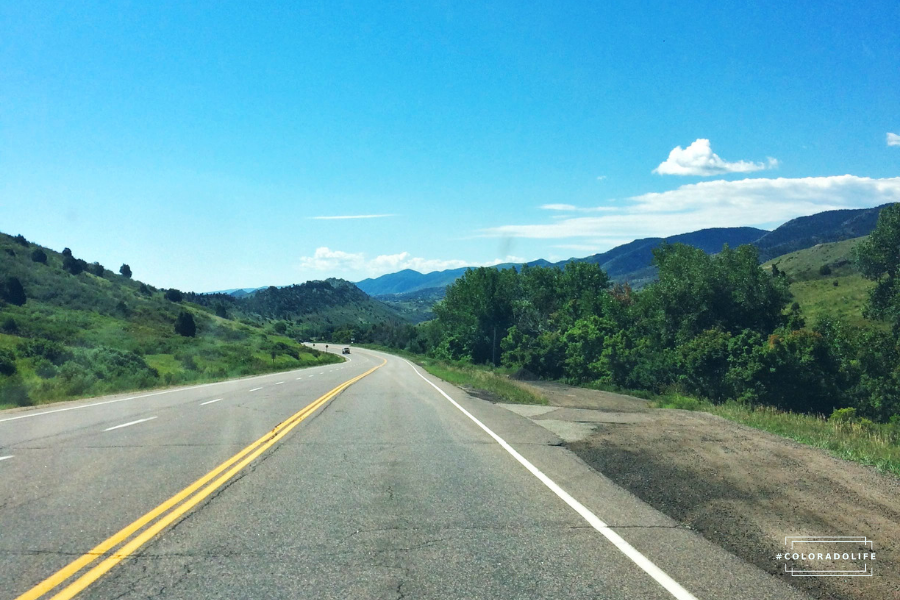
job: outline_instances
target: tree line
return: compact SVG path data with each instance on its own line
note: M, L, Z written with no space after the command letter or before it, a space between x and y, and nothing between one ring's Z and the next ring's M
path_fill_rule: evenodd
M887 321L892 327L852 327L838 318L825 318L807 324L798 304L793 301L784 272L762 269L754 246L726 247L716 256L682 244L665 245L653 251L660 278L640 291L614 283L597 264L569 263L564 268L524 266L520 269L473 268L448 288L445 299L434 307L435 319L418 326L382 326L356 332L357 339L390 345L448 360L497 365L526 371L538 377L614 388L686 393L718 403L731 399L806 413L829 414L836 409L852 406L860 415L880 421L900 420L900 217L900 204L881 211L877 228L858 249L857 261L861 274L875 281L865 316Z

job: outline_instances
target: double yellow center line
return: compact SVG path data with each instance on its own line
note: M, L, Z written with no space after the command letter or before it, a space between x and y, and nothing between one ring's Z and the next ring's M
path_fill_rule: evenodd
M16 600L35 600L56 588L102 557L106 558L55 594L51 600L65 600L73 597L82 591L124 559L129 556L227 482L320 407L339 394L348 387L367 376L385 364L386 360L379 365L339 385L296 413L263 436L175 495L101 543L91 550L17 598ZM130 538L135 532L140 532L124 545L107 556L109 552Z

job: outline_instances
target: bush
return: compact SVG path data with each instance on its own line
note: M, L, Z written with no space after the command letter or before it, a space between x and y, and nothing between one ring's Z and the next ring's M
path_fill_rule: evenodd
M15 242L25 247L29 247L29 243L28 241L23 235L19 234L13 238Z
M823 276L826 276L831 275L832 271L831 267L827 264L823 264L819 269L819 274Z
M89 266L88 271L92 274L98 277L103 277L105 269L99 262L94 262Z
M23 306L26 302L26 297L24 289L19 279L15 277L9 277L7 279L2 287L2 298L7 302L16 306Z
M73 275L77 275L83 272L87 268L87 264L84 260L75 258L69 250L69 255L66 255L64 250L64 256L62 264L63 269Z
M0 374L7 376L13 375L17 369L13 352L6 348L0 348Z
M38 263L45 264L47 263L47 255L41 248L37 248L32 252L31 257L33 261Z
M16 321L13 317L7 317L2 323L0 327L4 333L13 334L18 333L19 329L18 323Z
M58 366L72 358L72 353L64 346L60 343L45 339L36 338L24 341L19 344L18 349L19 355L24 358L43 358Z
M165 299L172 302L179 303L183 300L183 296L182 292L176 289L172 288L173 289L168 289L165 293Z
M30 406L34 403L29 396L27 389L18 375L14 375L5 379L5 381L0 382L0 404L11 404L15 406Z
M182 336L189 337L194 337L196 334L196 325L190 312L182 311L178 316L175 322L174 328L176 333Z
M151 290L150 289L146 284L142 283L141 283L139 287L139 291L140 293L148 296L152 294Z
M855 421L857 417L857 412L855 408L840 408L833 411L829 418L829 422L842 423L849 423Z

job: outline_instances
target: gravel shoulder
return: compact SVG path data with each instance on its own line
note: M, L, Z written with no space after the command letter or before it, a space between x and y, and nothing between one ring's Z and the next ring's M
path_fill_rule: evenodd
M528 417L558 434L578 456L606 476L647 503L734 554L818 598L863 600L900 597L900 480L858 464L831 457L826 452L705 413L649 408L647 401L623 395L571 387L550 382L528 382L547 396L551 406ZM874 577L796 577L782 572L784 562L774 557L785 549L784 536L809 536L864 536L873 541L878 561L873 563Z

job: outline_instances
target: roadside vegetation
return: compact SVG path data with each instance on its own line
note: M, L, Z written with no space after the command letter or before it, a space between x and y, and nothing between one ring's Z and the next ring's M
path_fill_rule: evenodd
M512 378L509 369L500 368L496 369L488 366L465 363L453 363L398 349L374 344L363 344L363 347L399 355L417 364L431 374L452 384L479 395L486 396L490 399L510 403L547 405L547 399L535 389Z
M783 256L760 266L756 249L747 245L712 255L681 244L665 245L653 250L659 280L638 291L611 283L606 273L593 263L569 263L564 268L472 269L448 288L444 300L434 307L435 320L420 325L355 331L357 338L405 349L448 364L500 368L545 379L660 398L660 405L709 412L828 450L832 453L897 473L900 414L900 204L882 209L876 228L869 237L819 246Z
M124 391L215 380L335 362L341 359L304 347L288 322L242 315L241 321L215 307L189 302L179 290L159 290L133 279L132 268L125 264L115 271L78 258L68 249L58 253L30 242L22 236L12 237L0 234L0 409Z

